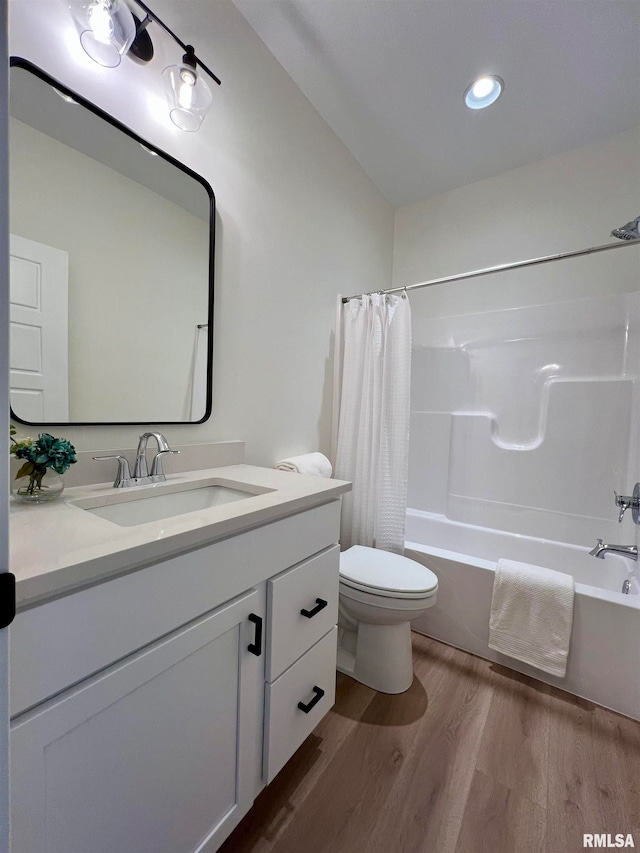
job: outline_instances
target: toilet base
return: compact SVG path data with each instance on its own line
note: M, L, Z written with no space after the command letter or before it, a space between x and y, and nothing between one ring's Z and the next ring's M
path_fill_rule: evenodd
M409 689L413 681L413 669L410 622L402 622L392 625L381 625L371 624L360 621L357 627L357 633L347 628L341 631L341 639L338 651L337 670L380 692L391 694L399 694Z

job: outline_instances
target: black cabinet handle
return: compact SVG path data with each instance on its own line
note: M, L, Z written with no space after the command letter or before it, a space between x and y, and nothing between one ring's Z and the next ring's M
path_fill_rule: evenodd
M248 644L248 651L257 656L262 655L262 627L263 621L261 617L251 613L248 617L249 621L255 624L255 634L254 643Z
M316 598L316 606L311 610L301 609L300 614L308 618L312 618L314 616L327 606L328 602L320 598Z
M297 707L305 713L308 714L315 706L325 694L324 690L316 686L313 687L314 696L309 703L305 705L302 701L298 703Z
M14 574L10 572L0 573L0 629L9 626L14 619L16 614L16 579Z

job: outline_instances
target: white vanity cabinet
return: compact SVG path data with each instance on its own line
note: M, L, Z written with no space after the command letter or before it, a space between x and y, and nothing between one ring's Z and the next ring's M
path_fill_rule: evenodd
M254 591L173 633L32 712L15 724L11 732L13 824L13 849L18 853L94 853L215 850L239 817L251 806L255 794L251 764L251 747L261 700L259 659L247 651L247 620L259 594Z
M178 853L216 850L250 807L261 788L273 778L334 702L338 589L339 500L327 503L19 612L10 632L12 728L11 733L12 833L14 853Z

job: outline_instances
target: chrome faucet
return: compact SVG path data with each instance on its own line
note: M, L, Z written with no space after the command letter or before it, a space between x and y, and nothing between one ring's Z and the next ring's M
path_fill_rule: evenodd
M162 467L162 454L176 454L180 452L172 450L163 434L158 432L147 432L140 436L133 473L133 478L159 477L159 481L163 481L166 479ZM146 455L147 446L149 438L154 438L158 446L158 452L154 458L152 465L152 472L149 476Z
M603 544L602 539L597 539L597 542L593 549L589 552L590 555L600 559L604 559L607 553L613 553L618 554L632 560L637 561L638 559L638 547L634 545L630 546L624 546L612 544Z
M147 432L140 436L133 473L131 474L128 461L124 456L115 455L96 456L92 459L99 461L115 459L118 463L118 471L113 484L114 488L119 488L152 483L163 482L167 479L163 469L163 459L165 454L177 454L181 451L171 449L165 437L160 432ZM154 457L150 474L147 465L146 453L148 441L151 437L155 438L158 446L158 451Z

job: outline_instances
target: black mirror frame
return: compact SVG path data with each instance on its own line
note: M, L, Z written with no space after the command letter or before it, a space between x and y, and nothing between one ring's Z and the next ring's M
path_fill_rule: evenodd
M78 421L56 422L33 422L22 419L10 408L10 416L12 420L26 425L43 427L60 425L67 426L136 426L149 424L192 425L203 423L210 418L212 410L213 335L214 303L215 218L216 212L216 201L212 187L205 179L150 142L144 139L113 117L29 61L17 56L11 56L9 66L26 70L62 93L69 96L80 105L153 152L201 184L208 194L210 215L208 277L209 281L207 321L208 328L207 347L207 368L206 377L207 387L205 413L202 418L196 421L169 421L161 420L96 422Z

